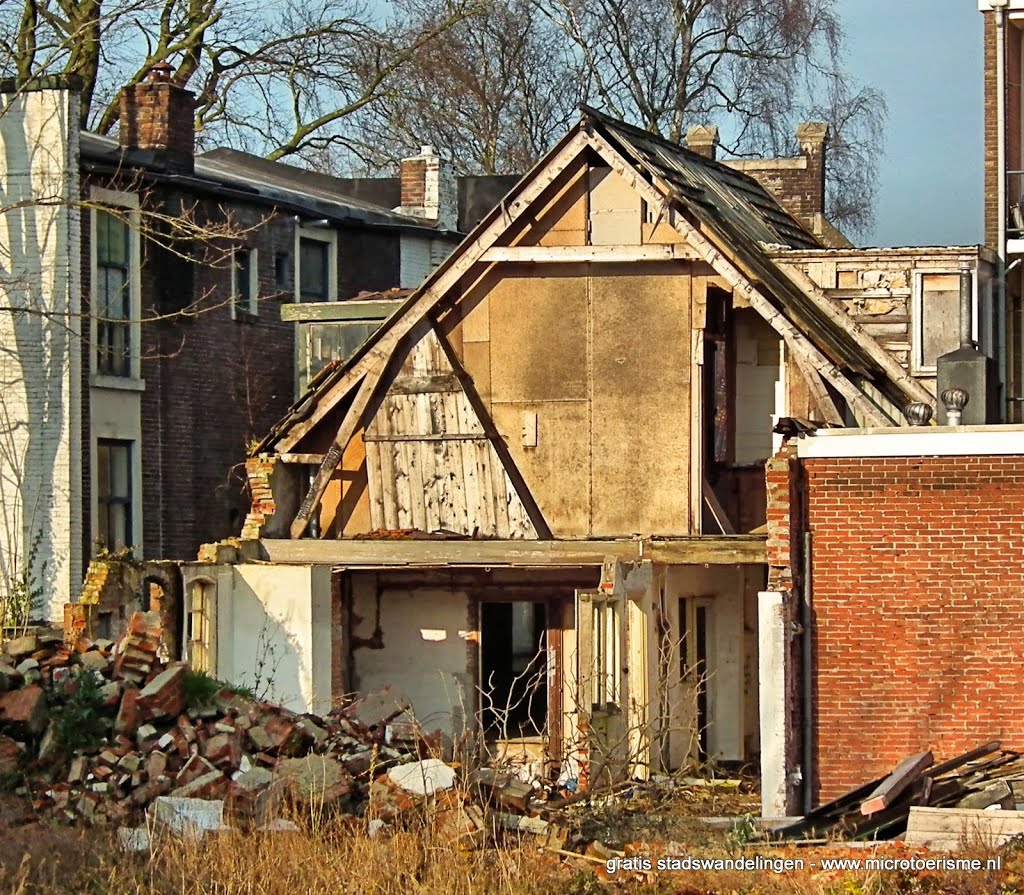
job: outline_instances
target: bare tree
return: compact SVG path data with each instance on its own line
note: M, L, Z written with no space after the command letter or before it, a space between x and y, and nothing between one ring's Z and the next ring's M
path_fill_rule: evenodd
M796 122L813 118L830 122L832 135L827 214L835 223L861 233L871 226L885 102L878 91L855 85L843 68L843 33L834 0L659 0L643 4L625 0L533 0L537 12L555 25L570 42L592 81L594 101L615 115L678 143L689 125L714 121L724 126L727 149L738 155L780 154L789 150Z
M212 137L230 139L231 144L276 158L348 143L341 123L391 91L394 76L437 36L478 8L473 0L450 0L443 14L409 20L399 16L385 17L367 0L288 0L278 5L246 0L22 0L18 3L0 4L0 71L24 82L55 72L77 76L81 83L81 124L102 133L111 133L118 120L118 94L122 86L140 82L157 62L176 65L175 82L196 91L199 98L196 123L201 142Z
M589 76L558 31L533 9L532 0L510 0L500 3L488 2L480 11L457 22L424 47L399 74L394 89L375 107L367 130L376 137L366 142L376 148L369 158L376 167L394 163L401 148L426 144L436 146L444 158L451 159L459 174L495 174L520 173L528 169L569 128L580 102L586 99ZM450 0L401 0L404 15L412 21L451 20L459 6Z

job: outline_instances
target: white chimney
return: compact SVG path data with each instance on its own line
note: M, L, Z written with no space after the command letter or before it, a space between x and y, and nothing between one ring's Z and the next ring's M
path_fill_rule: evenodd
M440 158L432 146L423 146L419 155L402 159L400 166L401 188L401 204L396 210L402 213L436 221L441 229L456 230L458 222L457 205L457 184L452 166Z

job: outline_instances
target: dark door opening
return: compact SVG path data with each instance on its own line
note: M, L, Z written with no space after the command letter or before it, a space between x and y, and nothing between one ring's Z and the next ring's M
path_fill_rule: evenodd
M542 736L545 731L548 705L547 658L547 606L541 602L516 601L512 602L485 602L481 604L480 683L484 730L488 735L504 739Z

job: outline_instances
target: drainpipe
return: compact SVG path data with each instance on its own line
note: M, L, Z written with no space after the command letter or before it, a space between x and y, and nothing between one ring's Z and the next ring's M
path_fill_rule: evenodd
M803 791L803 812L805 816L813 810L814 780L813 747L813 699L812 624L811 599L812 532L806 531L803 540L803 577L801 591L801 674L803 711L801 712L802 756L804 782Z
M997 274L996 307L1000 400L1000 418L1007 418L1007 403L1005 399L1006 361L1005 341L1006 333L1006 252L1007 230L1006 115L1006 85L1005 30L1007 0L989 0L996 17L997 169Z

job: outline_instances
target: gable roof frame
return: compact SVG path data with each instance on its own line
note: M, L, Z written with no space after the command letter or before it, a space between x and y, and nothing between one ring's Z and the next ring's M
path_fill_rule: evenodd
M763 251L762 245L748 239L752 256L756 253L760 275L770 274L783 291L798 290L824 318L858 345L863 352L889 379L900 391L900 397L909 401L934 402L934 397L915 379L858 323L839 307L805 274L777 263ZM632 162L627 161L608 139L591 127L589 133L595 150L610 161L614 158L618 173L627 178L639 165L653 180L660 180L658 174L639 152L632 152L629 142L623 140L623 147L633 158ZM672 225L700 253L707 252L707 247L695 244L693 237L694 232L699 240L704 235L678 214ZM684 200L670 184L661 181L661 185L671 198L682 204ZM641 178L633 178L635 189L642 191L652 186ZM591 116L600 122L605 119L600 113L588 110ZM615 123L613 129L627 131L632 130L627 126ZM655 206L665 203L665 196L660 196L654 200ZM734 267L728 259L722 258L719 263ZM727 272L716 267L719 273L728 279ZM750 277L743 275L743 279L753 286ZM650 203L653 198L643 196Z
M550 188L590 146L587 137L578 127L526 176L518 188L488 215L477 228L424 282L390 318L362 346L341 370L337 379L321 397L310 415L293 426L278 440L273 432L253 453L258 453L272 447L279 452L288 452L345 398L374 364L385 363L400 341L425 316L444 300L451 288L481 260L488 249L532 207L534 201Z
M594 152L622 176L732 288L743 294L759 314L778 332L804 368L829 382L870 425L888 426L897 421L857 384L856 375L871 381L872 371L884 374L891 398L930 401L935 399L889 355L880 344L806 277L801 277L773 262L759 241L740 232L731 235L743 242L747 254L735 264L713 240L730 245L728 228L707 221L702 213L696 226L682 212L688 201L623 138L635 130L586 108L580 123L536 166L425 281L393 316L362 345L351 359L328 373L318 387L319 396L305 395L253 453L271 450L287 453L354 391L372 369L382 368L399 343L421 319L432 313L464 276L479 264L488 264L487 252L586 152ZM765 280L780 300L796 296L818 315L821 348L754 283ZM848 375L826 353L825 348L842 354L853 375ZM612 131L631 157L629 161L600 129ZM830 346L828 329L821 333L821 317L831 323L835 344ZM834 406L822 410L830 417L837 415ZM754 263L752 272L740 268L748 262ZM344 416L349 417L355 408L355 401ZM348 428L346 418L339 433Z
M672 204L673 194L665 195L641 177L638 173L604 137L592 131L587 135L592 148L651 205L659 209L659 215L673 227L733 289L744 295L753 307L779 334L793 353L803 356L811 367L832 383L848 402L873 424L884 427L891 425L891 420L872 402L792 323L767 298L717 247L682 215Z

